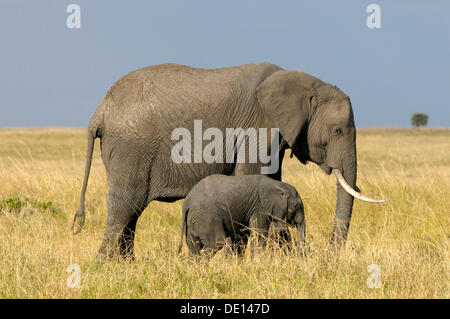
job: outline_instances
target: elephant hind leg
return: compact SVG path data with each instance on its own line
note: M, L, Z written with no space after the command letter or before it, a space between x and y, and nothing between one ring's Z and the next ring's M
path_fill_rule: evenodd
M118 252L122 258L129 258L134 259L134 243L136 226L138 218L147 205L148 193L148 180L141 170L140 174L128 174L124 173L119 176L113 178L109 178L108 211L108 216L106 228L103 240L99 252L99 259L113 258Z
M139 215L142 211L141 209L140 211L133 215L127 225L125 226L121 236L118 241L119 243L120 255L123 257L128 257L132 259L133 261L135 257L134 252L134 243L136 226Z

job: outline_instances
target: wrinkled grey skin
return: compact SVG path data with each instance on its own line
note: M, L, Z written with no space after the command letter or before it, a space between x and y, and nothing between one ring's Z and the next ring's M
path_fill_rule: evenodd
M191 253L197 255L204 253L210 257L225 244L227 238L231 239L232 248L239 254L243 253L251 231L256 235L260 244L265 245L271 222L283 223L297 228L298 236L298 247L300 251L305 242L305 218L302 200L294 187L286 183L280 182L262 175L233 176L213 175L202 180L193 187L183 203L183 207L181 239L179 249L181 253L183 237L185 234L187 244Z
M297 159L304 164L311 161L318 165L329 175L333 167L340 169L349 185L355 188L357 168L355 140L356 132L350 99L336 87L303 72L284 70L270 62L217 69L199 69L181 65L169 64L146 67L130 73L117 81L110 89L99 105L89 124L86 167L79 208L74 217L74 230L79 231L84 222L84 201L95 138L100 138L102 155L108 178L108 216L104 238L99 251L99 257L113 256L118 246L121 257L132 256L136 224L141 213L152 200L171 202L184 198L195 184L205 177L214 174L237 175L260 174L261 163L207 163L177 164L171 161L171 149L178 141L171 141L171 134L174 128L183 127L193 131L194 120L203 120L203 131L210 127L220 128L225 136L225 128L280 128L279 170L270 177L281 181L281 165L286 149L290 148ZM336 215L332 242L343 243L346 239L352 211L353 197L337 185ZM203 146L207 145L210 141L204 141Z

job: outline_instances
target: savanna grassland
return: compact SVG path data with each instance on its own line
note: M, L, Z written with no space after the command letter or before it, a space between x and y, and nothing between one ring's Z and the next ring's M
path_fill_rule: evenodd
M82 232L74 236L70 230L73 215L77 208L85 164L85 129L0 129L0 298L449 298L450 206L450 129L366 129L358 131L358 185L366 196L390 198L386 204L371 204L355 200L352 222L347 245L338 251L330 251L329 241L333 222L336 191L334 177L325 175L313 163L303 166L295 160L286 158L283 169L283 179L297 188L304 200L307 225L308 254L304 257L269 248L251 256L240 258L219 253L208 263L189 260L186 246L181 257L176 256L180 237L181 201L171 204L153 202L142 215L137 226L135 263L112 261L98 264L95 258L102 239L106 220L107 182L97 140L86 200L86 223ZM81 287L69 289L67 284L69 264L79 264L81 271ZM379 265L381 288L368 288L367 281L371 274L368 270L370 264Z

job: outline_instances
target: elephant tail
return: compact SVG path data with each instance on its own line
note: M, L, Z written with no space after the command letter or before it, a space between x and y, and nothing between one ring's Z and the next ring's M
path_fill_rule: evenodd
M100 137L101 139L100 125L96 123L98 123L96 115L92 118L88 128L87 141L87 153L86 158L85 173L81 192L80 201L79 207L75 214L73 222L72 227L73 234L77 234L81 231L84 224L85 218L85 195L88 182L94 146L95 138Z
M181 238L180 243L178 249L178 254L181 254L183 245L183 237L186 236L187 238L187 215L189 210L187 207L183 207L182 218L181 234Z

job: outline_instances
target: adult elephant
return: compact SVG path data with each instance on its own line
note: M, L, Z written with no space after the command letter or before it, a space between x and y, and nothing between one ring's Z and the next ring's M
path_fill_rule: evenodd
M89 124L87 158L79 208L75 215L74 222L75 232L80 231L85 219L84 202L95 138L100 137L102 157L108 177L108 216L104 238L99 251L101 257L112 256L119 251L120 255L134 257L134 239L137 220L143 210L153 200L171 202L184 198L195 184L203 178L212 174L240 175L245 174L259 174L263 163L259 160L255 163L205 163L175 163L171 158L172 148L178 142L171 139L175 128L184 128L193 134L194 120L202 120L203 129L218 128L225 134L225 128L280 128L278 155L278 170L269 176L281 181L281 165L286 149L290 148L301 164L311 160L329 175L334 168L338 178L336 210L333 237L333 243L345 243L350 223L354 196L359 196L355 190L357 173L356 132L350 99L338 88L303 72L285 70L268 62L216 69L202 69L174 64L166 64L147 67L132 72L117 81L110 89L99 105Z

